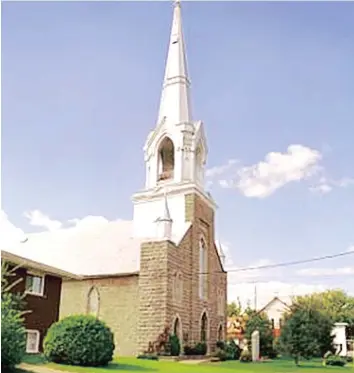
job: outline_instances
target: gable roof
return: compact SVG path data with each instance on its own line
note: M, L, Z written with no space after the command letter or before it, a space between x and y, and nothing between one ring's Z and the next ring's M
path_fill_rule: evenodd
M221 253L218 249L218 246L214 240L213 246L215 251L217 255L218 260L221 270L223 273L227 273L228 272L224 269L224 265L221 259ZM221 250L222 250L221 246L220 249Z
M43 232L39 233L29 234L26 242L15 245L7 250L13 254L47 265L59 268L66 271L79 275L94 275L138 272L139 268L141 239L132 238L132 225L130 221L117 220L117 221L104 222L90 227L75 227Z
M290 308L288 307L290 306L283 301L277 296L275 296L272 300L267 303L263 308L258 311L258 313L261 313L265 311L269 306L278 301L279 302L285 306L286 308Z
M47 274L67 279L80 279L80 277L71 273L64 271L60 269L37 262L15 255L4 250L1 250L1 259L7 262L20 267L35 270L39 270L44 272Z
M109 221L105 220L97 224L82 226L78 225L74 227L38 233L29 234L27 242L19 243L7 249L7 252L38 263L65 271L81 277L126 275L139 273L140 267L140 248L142 243L150 238L133 237L133 222L123 220ZM183 232L179 231L171 238L177 245L191 224L186 224L183 228Z

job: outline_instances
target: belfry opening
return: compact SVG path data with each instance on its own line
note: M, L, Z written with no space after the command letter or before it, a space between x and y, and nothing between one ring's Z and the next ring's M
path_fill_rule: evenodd
M172 141L169 137L165 137L161 143L158 151L159 155L158 179L158 181L173 179L174 175L175 157L174 150L174 146Z

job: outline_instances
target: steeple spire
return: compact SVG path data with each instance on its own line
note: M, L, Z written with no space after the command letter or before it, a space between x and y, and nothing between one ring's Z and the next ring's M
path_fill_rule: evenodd
M166 189L165 187L164 194L164 210L163 219L167 221L172 221L170 214L169 207L168 208L167 193Z
M186 57L184 41L182 30L181 11L180 1L174 1L173 19L167 59L163 87L161 97L158 119L159 124L165 117L166 123L174 125L182 123L188 123L192 120L191 116L189 92L190 81L188 77Z
M171 239L172 233L172 221L168 205L166 188L165 187L164 196L164 209L162 217L157 218L155 222L157 225L157 229L156 236L161 239Z

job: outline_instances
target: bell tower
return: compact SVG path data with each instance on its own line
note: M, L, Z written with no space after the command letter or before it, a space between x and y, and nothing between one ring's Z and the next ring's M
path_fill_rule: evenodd
M204 189L204 178L207 155L207 146L203 123L193 120L191 107L190 82L188 73L184 39L182 30L181 9L180 1L176 1L174 4L172 25L164 77L156 126L148 135L144 148L144 158L146 170L145 189L133 195L134 211L134 235L140 237L153 237L155 231L154 222L161 217L164 207L165 194L167 189L170 212L173 223L172 230L172 236L185 228L185 224L188 220L185 211L185 194L198 193L211 206L215 208L214 202Z

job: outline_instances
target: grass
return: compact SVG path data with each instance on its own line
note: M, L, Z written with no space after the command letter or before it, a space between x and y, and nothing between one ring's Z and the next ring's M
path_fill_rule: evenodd
M135 358L129 358L123 357L116 359L106 367L100 367L96 368L90 367L79 367L46 363L42 357L38 356L28 356L25 360L26 364L40 365L54 370L79 373L118 373L122 372L140 373L144 372L177 373L218 373L222 370L222 373L231 373L231 371L243 373L290 373L294 372L309 373L322 373L326 372L331 373L354 373L354 367L351 363L344 367L326 367L322 366L320 361L306 361L302 362L300 367L296 367L293 361L287 360L278 360L260 363L241 363L237 361L231 361L220 363L188 364L166 361L159 361L139 360Z

